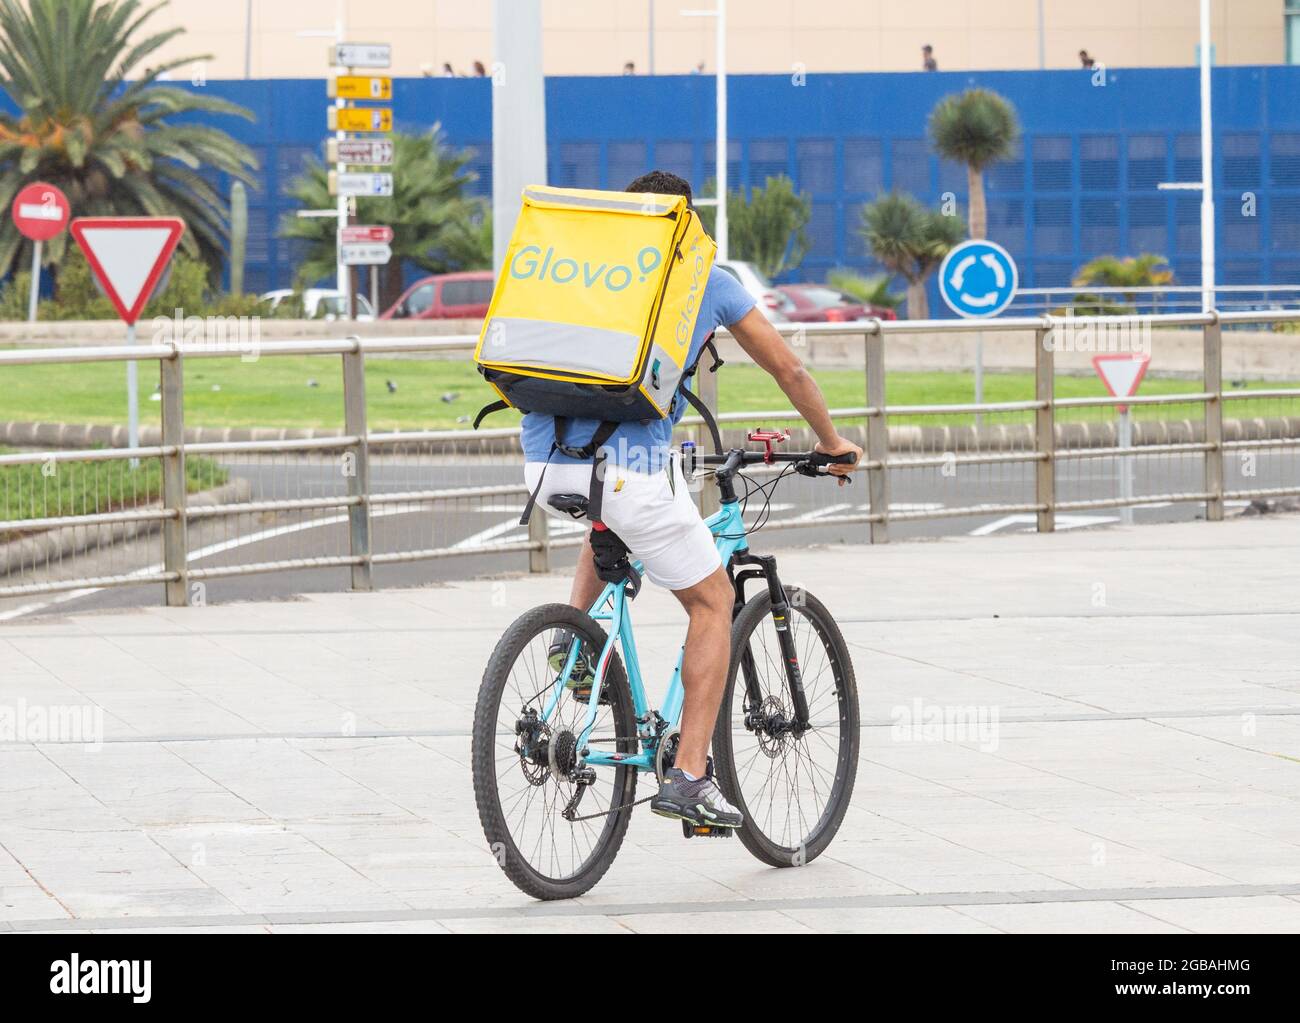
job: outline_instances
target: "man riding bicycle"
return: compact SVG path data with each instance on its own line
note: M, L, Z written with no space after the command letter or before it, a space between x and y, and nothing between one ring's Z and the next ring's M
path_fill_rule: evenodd
M708 750L729 671L730 633L735 593L709 531L690 496L681 467L671 448L672 432L686 405L678 401L670 418L621 423L600 449L606 455L600 520L618 535L654 583L671 590L690 617L681 670L685 697L675 761L650 805L655 813L701 825L740 827L743 816L726 801L711 775ZM715 328L726 327L752 361L770 374L818 437L817 451L830 456L850 454L859 460L862 448L838 435L819 387L738 281L716 265L709 272L686 363L692 366ZM596 419L570 418L560 439L552 415L525 413L522 426L526 481L539 506L560 517L547 501L553 495L587 491L592 472L592 459L580 460L555 450L557 440L570 448L586 447L602 424ZM597 575L588 538L581 551L569 603L585 612L606 585ZM651 171L628 184L626 192L693 197L689 182L665 171ZM589 691L595 676L581 657L567 684L578 695ZM552 667L562 670L569 647L569 637L561 635L551 646ZM834 464L828 470L842 477L852 471L852 464Z

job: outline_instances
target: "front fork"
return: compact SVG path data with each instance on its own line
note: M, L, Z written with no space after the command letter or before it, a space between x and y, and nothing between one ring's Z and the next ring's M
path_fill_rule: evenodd
M794 713L793 729L799 736L808 728L809 713L802 675L790 623L790 606L777 572L775 558L770 555L758 555L748 551L735 553L728 568L736 594L733 619L745 605L744 587L747 580L761 578L766 580L771 600L771 614L776 630ZM748 705L751 711L761 707L764 698L758 682L757 672L752 652L747 645L742 655L741 668L745 683ZM734 572L736 565L755 565L759 567Z

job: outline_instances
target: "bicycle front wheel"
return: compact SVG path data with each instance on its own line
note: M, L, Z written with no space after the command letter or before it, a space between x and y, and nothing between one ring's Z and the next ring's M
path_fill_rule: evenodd
M577 744L588 709L588 695L572 689L551 662L557 645L567 651L575 640L587 665L595 665L607 636L591 616L567 605L551 604L532 609L514 622L501 639L485 671L476 706L472 737L472 764L475 799L487 842L503 871L522 892L541 900L573 898L591 889L610 867L626 832L635 798L636 772L632 767L600 768L580 794L573 778L583 755ZM605 671L591 743L628 755L637 752L637 728L630 687L617 654L612 654Z
M750 599L733 623L731 669L714 736L714 752L720 788L746 817L738 835L752 854L765 863L782 868L809 863L826 849L841 825L854 788L859 752L859 708L855 677L847 646L830 613L819 600L798 588L786 587L789 626L799 661L809 715L809 727L801 732L794 724L796 716L782 652L772 613L771 596L766 590Z

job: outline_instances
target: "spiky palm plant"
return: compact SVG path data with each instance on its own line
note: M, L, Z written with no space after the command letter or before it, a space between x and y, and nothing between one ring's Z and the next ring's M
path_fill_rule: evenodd
M971 238L986 238L987 218L984 179L984 168L1009 155L1020 133L1020 127L1014 107L1003 97L992 91L977 88L947 96L938 103L931 113L928 127L933 146L941 157L964 164L967 168L969 197L969 229Z
M1146 253L1139 256L1122 258L1111 255L1097 257L1080 268L1073 279L1074 286L1089 286L1132 288L1122 296L1128 303L1117 303L1108 296L1079 293L1074 296L1074 308L1080 312L1103 315L1121 315L1133 313L1138 293L1154 287L1163 287L1173 283L1174 275L1165 256Z
M179 27L151 34L144 25L166 2L146 7L137 0L0 0L0 85L19 108L17 116L0 112L0 208L7 209L18 190L31 181L44 180L60 187L69 197L73 215L175 215L187 221L184 249L216 269L220 264L228 232L228 206L204 173L224 172L246 181L256 165L250 150L220 129L186 120L192 114L229 114L252 119L247 110L211 95L158 83L162 76L204 57L177 58L147 68L147 58L185 31ZM7 274L28 247L7 216L0 220L0 275ZM46 246L45 263L59 265L67 246L66 233Z
M491 268L493 256L490 212L483 199L464 195L464 188L477 178L466 166L470 157L467 152L453 150L444 143L438 124L424 135L394 134L394 196L390 198L360 198L357 202L356 223L389 225L394 231L392 262L380 269L380 298L383 309L395 302L402 292L402 263L407 260L429 273ZM332 219L288 216L282 222L281 236L306 241L306 257L298 269L299 285L336 277L336 225ZM291 185L287 193L308 209L330 208L338 201L329 194L327 169L313 160Z
M863 207L861 233L876 259L892 274L899 274L907 281L907 314L910 319L928 319L927 278L938 268L949 251L964 238L965 227L959 218L928 209L910 195L889 193Z

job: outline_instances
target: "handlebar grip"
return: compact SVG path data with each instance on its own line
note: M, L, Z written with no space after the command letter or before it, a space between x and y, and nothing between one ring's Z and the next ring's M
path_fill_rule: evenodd
M834 464L851 465L857 462L857 456L851 453L846 453L834 456L828 455L818 452L813 452L809 460L810 464L817 466L825 466Z

